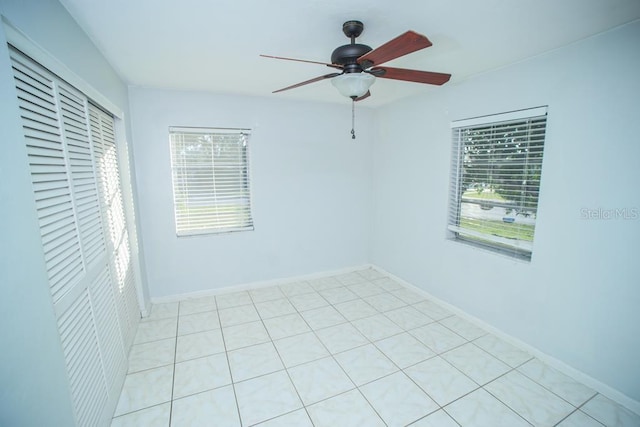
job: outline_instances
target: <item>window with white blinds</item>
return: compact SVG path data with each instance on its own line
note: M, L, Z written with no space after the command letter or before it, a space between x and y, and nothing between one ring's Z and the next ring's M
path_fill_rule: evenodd
M531 109L452 122L452 157L448 227L455 239L480 245L506 253L515 257L531 259L537 214L546 126L546 107Z
M94 104L82 93L19 51L11 47L10 52L22 127L26 145L44 257L52 300L65 359L77 426L107 425L113 414L127 369L126 359L140 316L121 192L116 150L114 118Z
M169 131L176 230L178 236L248 230L253 230L253 221L251 211L248 148L249 130L171 127Z

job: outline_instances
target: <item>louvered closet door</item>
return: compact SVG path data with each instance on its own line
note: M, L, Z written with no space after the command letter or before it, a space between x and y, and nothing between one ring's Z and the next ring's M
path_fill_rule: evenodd
M126 357L139 317L119 181L113 134L113 118L98 110L105 125L94 126L95 106L91 105L83 94L16 50L11 49L11 56L41 235L45 263L73 400L77 424L81 426L107 425L117 402L122 382L126 373Z
M116 302L121 323L122 336L128 349L134 338L134 327L140 316L134 282L133 267L120 185L113 185L120 182L115 140L114 119L98 107L89 103L89 111L91 127L91 134L95 153L96 171L101 198L101 208L104 213L109 231L108 238L110 250L112 257L112 274L116 278L115 282Z

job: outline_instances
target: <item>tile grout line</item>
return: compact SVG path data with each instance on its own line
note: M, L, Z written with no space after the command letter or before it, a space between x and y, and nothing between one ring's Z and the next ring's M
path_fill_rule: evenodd
M457 422L446 410L446 406L447 406L459 400L480 389L484 389L485 385L486 385L511 372L517 369L517 367L512 367L505 363L510 369L501 375L484 384L480 384L474 380L446 359L442 357L442 355L468 344L488 334L488 332L480 336L470 340L463 336L458 332L449 327L445 324L442 324L441 321L454 317L456 315L452 313L451 315L443 317L425 325L426 326L435 323L439 324L466 341L466 342L457 345L439 353L434 351L434 355L422 361L416 363L405 368L401 368L401 371L417 386L438 405L439 409L441 409L455 421ZM436 357L439 357L446 363L450 365L462 375L479 386L462 395L443 406L439 404L433 399L429 393L417 384L411 376L404 371L406 369L432 359ZM403 330L428 348L428 346L409 331L423 327L419 326L408 330L407 329ZM530 423L519 414L519 413L496 397L492 395L495 398L517 415L528 423ZM480 350L484 351L495 359L500 361L503 363L498 357L485 351L484 349L480 348ZM412 307L420 302L413 304L406 304ZM519 367L530 360L530 359L517 366ZM429 415L428 413L425 417Z
M298 390L293 381L286 365L276 345L275 344L272 336L264 321L265 321L264 317L260 313L255 304L254 298L249 290L249 296L253 303L255 309L266 332L269 337L271 345L275 350L282 365L283 369L295 391L298 398L308 418L312 425L314 425L313 421L301 396ZM291 303L279 286L274 287L283 294L288 303L292 305ZM284 414L281 414L276 417L270 418L273 419L296 411L302 408L298 408ZM269 302L267 301L260 301L263 302ZM303 317L298 313L301 318ZM264 420L264 422L269 420Z
M596 392L596 394L592 396L592 397L588 399L576 408L577 409L570 414L565 418L565 419L572 415L576 412L580 412L584 414L586 416L594 420L598 423L602 425L604 427L609 427L604 425L604 423L592 416L588 413L582 410L583 407L589 402L596 398L600 393ZM564 419L560 421L562 422Z
M295 308L297 312L310 329L310 330L318 340L321 344L327 351L329 355L346 376L352 383L355 387L355 389L348 390L333 396L328 397L325 399L319 401L312 404L313 405L317 404L323 401L327 400L354 390L358 390L359 394L366 401L376 414L382 422L386 425L388 425L372 404L369 401L360 389L360 387L355 382L348 374L343 367L335 357L336 354L339 354L343 352L333 353L329 349L317 334L315 329L311 327L311 326L302 314L302 312L298 310L298 308L289 301L290 304ZM340 314L347 321L344 323L348 323L357 330L357 328L353 325L349 319L347 319L335 308L334 303L332 303L318 291L316 291L320 297L324 299L329 305L327 305ZM369 341L369 344L364 344L359 346L353 348L357 348L374 343L365 336L363 334L362 336ZM340 284L346 289L348 289L346 285ZM357 299L363 299L359 295ZM343 323L340 323L332 326L337 326ZM348 349L344 351L345 352L353 349ZM334 288L329 289L337 289L338 287ZM321 306L316 308L322 308ZM359 329L357 333L360 333ZM353 301L356 299L351 300L349 301ZM327 329L325 328L319 328L322 329ZM313 361L307 362L312 363ZM314 287L311 285L312 289ZM316 360L321 360L320 358ZM305 407L306 410L306 404Z
M275 345L272 340L271 342L281 362L284 369L283 369L292 385L301 404L302 404L302 408L296 409L290 412L294 412L303 408L309 420L314 427L315 425L308 410L308 405L306 405L300 394L300 393L293 380L289 371L289 370L282 359L282 357L278 349ZM287 414L282 414L285 415ZM273 417L276 418L278 417Z
M266 330L271 339L271 342L275 349L283 365L284 369L296 392L311 423L314 424L312 419L308 411L308 407L337 396L357 389L362 396L362 394L358 387L349 376L340 364L335 358L335 356L328 348L316 333L315 329L311 327L309 323L302 314L303 310L298 309L295 304L293 304L288 296L277 286L278 290L282 293L289 304L294 308L295 312L305 323L309 329L309 331L281 338L283 339L311 332L325 349L329 356L307 362L291 367L293 368L307 364L330 357L331 357L336 364L351 382L355 388L343 392L333 396L330 396L317 402L315 402L310 405L305 404L297 388L290 375L289 370L290 368L285 365L281 355L274 343L270 333L264 324L264 320L262 316L256 308ZM330 306L335 310L332 303L325 298L319 291L314 289L311 293L316 293L321 298ZM373 406L367 401L383 423L384 422ZM341 284L334 288L329 288L324 290L335 289L343 285ZM326 306L322 306L309 309L310 310L322 308ZM345 323L350 323L347 318ZM313 289L312 285L309 286Z
M485 388L485 386L480 387L491 396L501 403L511 411L521 418L526 422L532 426L534 425L519 412L517 411L505 402L495 395L489 390ZM485 385L487 385L495 381L511 372L515 371L516 368L513 368L513 369L498 377L493 380Z
M264 327L271 339L270 341L276 350L282 364L286 371L286 366L285 366L281 356L278 351L274 344L273 339L271 336L264 323L264 316L260 315L255 304L256 304L250 294L249 295L252 301L252 306L258 314ZM230 374L232 381L233 385L233 375L230 369L230 365L229 361L228 354L226 347L226 343L224 341L224 335L223 336L223 344L225 347L225 352L227 359ZM173 363L174 371L174 376L173 381L175 381L175 366L176 362L175 360L177 349L177 342L178 334L176 331L176 343L174 347L174 365ZM223 327L220 317L219 310L218 308L218 319L220 324L221 334L224 334ZM178 328L179 322L180 317L178 312L178 315L176 319L177 323L176 328ZM301 315L300 311L294 306L294 308L299 315ZM289 304L291 303L287 296L283 294ZM172 385L172 403L173 401L173 383ZM305 319L303 317L303 321L309 326ZM236 404L238 407L237 397L236 395ZM300 397L299 394L298 392L298 397ZM289 378L291 380L290 375ZM239 413L239 407L238 410ZM179 309L179 304L178 307ZM288 375L288 370L287 373ZM297 388L296 391L297 393Z
M387 312L406 307L411 307L412 305L394 295L391 291L385 290L379 294L371 295L369 297L381 295L387 293L397 298L405 304L405 305L384 311L375 306L371 305L365 298L358 295L359 299L372 306L379 314L352 320L347 320L351 325L369 341L369 344L365 344L359 347L367 345L371 345L395 366L398 370L367 382L360 385L355 385L360 394L383 422L384 424L388 426L387 422L383 418L373 404L369 400L361 389L361 387L380 380L380 379L388 377L397 373L401 373L417 386L421 390L425 393L425 395L435 403L437 407L435 410L426 414L422 418L426 417L442 408L426 391L422 390L409 375L405 373L403 368L402 368L390 358L376 345L376 341L379 341L408 332L405 328L395 322L384 314ZM363 319L376 316L381 315L403 330L403 331L377 340L372 340L361 332L352 322ZM337 310L332 303L332 308L337 311ZM417 422L419 420L413 420L411 423ZM342 367L338 361L336 359L337 364ZM351 350L346 350L340 353L343 353ZM348 374L345 370L345 374L350 378Z
M594 392L594 395L581 404L576 407L561 396L529 376L519 370L524 365L532 360L538 360L532 357L514 366L503 361L501 358L476 344L475 341L485 336L490 335L490 333L486 333L471 340L467 339L455 330L445 324L439 322L451 318L456 314L452 314L439 319L433 319L427 314L415 307L415 305L423 301L431 301L427 298L414 304L408 303L403 299L398 297L389 290L377 285L372 281L377 279L364 278L361 282L353 283L349 285L344 283L337 279L335 285L330 284L331 287L319 290L315 288L307 281L299 282L309 284L310 291L298 294L290 295L280 288L284 285L274 285L273 288L278 290L282 296L275 299L269 299L261 302L269 302L284 299L292 306L296 313L305 323L309 327L309 331L302 332L280 338L284 339L310 332L313 333L314 337L318 340L329 355L340 367L342 371L350 380L358 390L360 394L371 407L382 421L382 418L374 406L366 398L360 388L365 385L374 382L398 372L402 372L406 376L428 396L431 396L419 386L405 371L407 369L420 363L438 356L467 378L471 378L442 356L444 354L469 343L473 344L477 348L488 355L498 360L508 366L509 370L486 383L475 388L471 391L455 399L443 406L441 406L436 402L438 409L416 420L412 421L413 424L423 418L427 417L441 409L446 414L450 416L446 409L447 406L459 400L480 389L488 393L494 398L520 417L526 422L530 422L512 408L490 392L485 387L497 380L515 371L554 396L569 404L574 409L555 424L556 425L562 422L575 413L580 411L580 409L600 393ZM385 352L376 345L376 342L396 336L405 333L412 337L430 350L429 346L413 335L410 331L433 323L437 323L453 333L463 338L465 342L459 345L448 349L439 353L433 351L434 355L422 361L406 367L401 368L392 360L387 356ZM399 370L368 382L360 386L356 385L335 357L337 355L372 343L374 347L383 354L385 358L389 359L394 366ZM365 299L373 296L389 294L401 300L405 305L390 310L382 311L376 306L373 307L377 313L351 320L346 318L336 307L337 304L359 300L371 305ZM340 325L343 324L348 324L355 328L358 333L364 337L367 343L333 354L326 346L317 334L317 331ZM365 335L355 326L353 322L371 317L377 316L382 315L387 319L400 328L402 331L375 341ZM410 329L405 328L389 317L385 313L395 310L400 309L405 307L410 307L415 308L419 312L432 319L433 322ZM341 315L345 321L337 324L317 329L312 328L307 319L303 316L303 312L309 311L323 307L330 307ZM302 400L298 391L289 373L289 369L309 363L315 362L314 360L290 367L285 365L279 350L275 345L275 341L266 326L265 321L265 317L258 311L254 297L250 294L251 290L245 290L249 295L253 309L257 312L262 325L266 331L272 345L275 349L281 363L291 383L292 383L309 419L313 423L306 406ZM302 310L292 303L291 298L300 295L305 295L311 293L315 293L329 305ZM239 404L235 390L235 384L231 370L229 354L224 337L224 332L219 311L217 297L215 298L217 315L223 342L225 355L226 357L236 404L236 409L241 422L242 420L239 408ZM344 288L357 296L357 298L332 303L326 297L321 294L321 291L328 291L340 288ZM177 362L177 353L178 335L180 316L180 302L178 302L178 314L176 328L174 351L173 373L172 384L172 390L170 410L170 424L172 415L174 396L176 364ZM379 287L383 291L378 294L370 295L363 297L348 288L355 285L369 283ZM314 402L314 404L330 399L353 390L353 389L326 398L318 402ZM396 291L403 290L413 291L399 284L400 288L393 289ZM277 416L272 418L279 418L277 417L299 410L297 409ZM167 338L162 338L148 342L154 342L163 340ZM277 318L285 315L277 315L268 318ZM473 383L478 384L475 380L470 379ZM459 424L455 418L451 417L455 422ZM580 382L568 377L579 384ZM382 280L385 276L377 278ZM246 348L251 346L245 346L240 348ZM322 287L321 283L316 285ZM236 308L237 306L225 308ZM162 318L153 320L164 320ZM587 414L586 415L593 419L594 418ZM249 304L241 304L240 306ZM145 344L146 342L137 344ZM257 345L261 343L251 345ZM144 370L137 372L143 372ZM263 420L263 422L268 420Z
M241 427L243 425L241 412L240 411L234 380L229 357L229 352L227 349L227 345L226 341L224 337L224 330L221 319L220 314L220 309L218 305L217 297L214 297L214 301L219 325L220 323L220 332L221 334L225 357L227 362L227 368L229 373L231 384L232 389L236 406L236 410Z
M407 330L386 316L384 313L388 311L411 306L411 305L400 299L405 305L385 311L380 310L379 308L372 305L362 297L358 298L371 306L379 313L374 315L352 320L346 319L348 323L352 325L362 336L370 342L354 348L362 347L370 344L395 366L397 370L393 372L365 383L358 385L352 380L360 394L383 422L386 425L388 425L373 404L369 400L361 389L361 387L400 372L416 385L421 390L425 393L425 395L435 403L438 408L435 410L425 415L425 417L438 410L441 409L440 405L427 393L418 386L408 374L390 358L376 345L376 341L372 340L361 332L353 322L359 320L365 319L376 316L381 315L400 328L402 332L381 338L379 341L408 332ZM379 294L372 295L368 297L387 294L394 295L390 292L385 290ZM338 364L349 378L350 378L348 374L336 359ZM353 349L349 349L335 354L340 354L349 351ZM334 310L338 311L332 303L331 306ZM415 419L412 423L417 421Z
M428 358L420 362L418 362L410 366L409 367L413 366L414 366L427 360L429 360L435 357L440 357L444 362L449 364L450 365L455 369L460 372L460 374L464 376L474 383L478 385L479 386L461 396L457 398L450 402L448 402L446 406L470 394L479 389L484 388L484 386L479 384L475 381L467 376L464 372L461 371L455 366L450 363L445 359L441 357L441 355L449 351L451 351L457 348L472 342L472 341L459 334L459 333L443 324L439 323L443 320L454 317L456 315L452 313L449 315L436 320L432 318L433 322L432 322L426 325L428 325L435 323L441 324L440 325L458 336L460 336L465 342L457 346L455 346L442 352L438 353L439 352L434 352L434 356ZM383 351L383 355L399 368L401 372L405 375L421 390L437 405L439 409L445 410L445 407L440 405L432 398L430 394L416 383L411 376L410 376L403 370L408 368L401 369L398 365L390 359L389 359ZM373 315L351 320L347 319L347 323L351 324L359 333L361 333L358 329L353 323L354 321L376 316L380 314L384 315L385 311L380 311L377 307L373 306L372 306L378 313ZM400 328L404 329L404 331L397 334L391 336L399 335L402 333L408 333L412 336L419 342L426 346L428 348L430 348L423 343L420 339L416 337L407 330L398 325ZM374 410L377 414L377 411L364 395L360 389L360 386L356 385L356 387L360 393ZM405 305L401 307L397 307L396 310L397 308L408 307L413 307L415 304L405 303L407 302L401 299L400 299ZM363 335L365 339L366 339L370 342L368 343L374 345L374 347L380 351L380 349L376 346L374 341L371 340L367 337ZM504 405L519 416L519 417L524 419L521 415L507 405L506 404ZM517 368L512 368L508 365L511 369L493 380L489 382L491 382L500 377L511 371L516 369ZM347 376L351 379L344 369L334 357L334 359L343 370ZM327 300L327 301L331 307L335 310L337 310L333 303L332 303ZM381 294L387 293L392 295L395 296L394 294L389 291L386 291L377 295L383 295ZM335 354L339 354L354 349L352 348L353 349L348 349L343 351ZM360 297L358 298L360 299L366 303L369 304L364 298ZM380 379L380 378L377 378L367 383L367 384L376 381ZM316 290L316 294L317 293L326 300L320 293L321 292ZM488 334L487 332L479 337L474 338L476 339L479 338ZM362 344L364 345L354 347L354 348L358 348L364 346L369 344L367 344ZM332 357L335 355L330 352L329 352ZM347 302L351 301L355 301L355 299L353 300L345 301ZM324 346L324 344L321 339L320 341ZM497 357L492 355L491 356L497 359ZM394 374L392 373L387 375L386 376L388 376ZM411 330L419 328L419 327L415 328L412 328ZM423 301L418 301L420 302L415 303L418 304ZM503 402L498 399L500 402L504 404L504 402ZM431 414L431 413L426 415L425 416L425 417ZM391 320L393 323L393 319L388 319ZM341 304L343 302L341 302L337 304ZM390 310L386 310L389 311L394 310L392 309ZM422 313L419 309L417 310ZM385 339L390 337L385 337L387 338L382 338ZM412 290L408 289L406 289L410 291ZM313 329L311 330L315 333ZM525 420L525 422L527 422L528 423L529 422ZM438 409L437 410L432 412L436 412ZM334 289L336 288L332 288L330 289ZM429 316L427 315L427 317L431 317ZM386 377L384 376L383 376L382 378ZM336 326L338 325L333 325ZM324 329L326 328L321 328Z
M489 390L484 387L511 373L516 372L546 391L550 393L555 397L561 400L573 408L569 413L554 424L554 426L560 423L580 409L600 393L596 393L581 404L577 406L572 403L529 376L519 370L524 365L532 360L538 360L533 357L511 369L503 374L493 379L487 383L481 386L484 390L507 407L531 424L528 420L512 407L497 396L496 396Z
M362 398L366 401L376 414L379 418L385 425L385 426L389 426L386 422L375 407L371 403L364 394L360 388L360 387L349 375L346 371L345 369L335 357L336 354L340 354L341 352L335 354L330 352L330 353L334 360L337 364L342 370L345 374L353 383L356 387L356 389ZM351 321L345 318L349 324L357 330L368 342L369 340L369 344L364 344L358 347L354 347L357 348L362 347L366 345L373 345L377 349L371 340L363 334L361 332ZM339 312L335 307L334 303L330 303L331 307L338 312ZM364 301L364 299L360 297L358 298ZM344 352L349 351L353 349L351 349L347 350ZM355 301L355 299L353 300L348 300L351 301ZM345 289L349 289L346 287L345 285ZM374 314L373 316L369 316L371 317L375 316ZM374 307L374 309L378 310Z
M326 346L322 341L318 335L317 337L316 331L308 322L302 315L302 311L309 311L313 309L318 309L323 307L318 307L307 310L301 310L296 307L291 301L287 295L283 293L288 303L292 305L296 312L305 322L310 329L310 330L316 337L323 346L328 352L328 353L341 369L347 377L353 382L351 378L338 361L335 357L335 355L349 351L354 349L348 349L338 353L332 353ZM345 301L339 301L334 303L328 300L326 296L322 295L321 291L329 291L333 289L343 288L349 290L347 285L337 280L338 284L337 286L320 290L313 288L313 285L310 285L317 295L328 303L328 307L330 307L334 310L337 310L334 304L340 304L345 302L354 301L358 299L368 304L370 303L364 299L366 298L360 296L356 294L356 298ZM375 306L372 307L376 310L376 314L372 314L371 316L367 316L360 318L350 320L345 318L346 323L350 324L353 327L361 334L361 331L352 323L355 321L368 318L368 317L372 317L376 316L381 315L388 319L388 317L384 315L385 312L390 310L397 309L404 307L410 306L412 305L403 300L399 299L403 304L401 307L396 307L389 310L383 311L379 308ZM382 419L382 418L373 405L371 404L363 393L359 386L354 383L354 385L360 394L365 400L371 406L378 416ZM386 376L391 375L397 372L402 372L405 376L409 377L411 381L415 383L412 378L407 375L402 368L401 368L391 360L391 362L398 370L382 377L383 378ZM367 337L363 336L368 342L367 344L363 344L362 346L357 346L353 348L358 348L366 345L373 344L376 349L379 351L381 350L376 346L374 341ZM374 296L388 294L397 298L394 294L386 290L384 290L378 294L374 295L370 295L369 297ZM398 335L402 333L409 332L405 329L398 325L390 319L389 320L403 330L397 334L391 335L393 336ZM354 283L352 286L356 284L371 282L366 279L362 282ZM376 381L380 379L379 377L367 383ZM431 323L439 322L439 320L435 320ZM388 359L388 357L383 353L384 357ZM343 323L341 323L331 326L336 326ZM437 408L442 408L439 404ZM425 392L427 396L431 397L426 392ZM384 337L383 340L390 337ZM452 332L457 334L454 330ZM434 356L438 355L436 352ZM333 396L326 398L329 399ZM260 316L262 320L262 315L260 315ZM278 353L282 361L280 354ZM318 403L317 401L313 404ZM421 390L421 388L416 384ZM467 339L463 337L463 339ZM311 363L311 361L307 363ZM340 313L339 311L336 312ZM255 300L254 303L255 306ZM265 327L266 330L266 324ZM273 338L272 341L273 344Z
M171 427L172 422L173 410L174 392L175 382L176 364L177 356L178 336L180 316L180 303L178 303L177 312L175 332L174 356L173 360L172 383L169 416L169 427Z
M576 409L580 408L595 397L599 393L595 391L593 395L584 401L584 402L577 406L552 390L548 387L532 378L524 372L520 371L521 367L533 360L538 360L533 357L514 368L515 371L522 375L529 380L540 386L542 388L551 393L555 396L567 403ZM577 380L576 383L581 384ZM572 378L568 377L574 381Z
M328 303L328 307L330 307L341 315L346 321L320 329L325 329L345 323L349 324L356 329L356 331L364 337L369 342L337 353L332 353L316 333L316 329L312 328L311 326L302 314L302 311L309 311L314 309L318 309L323 307L318 307L307 310L300 311L289 299L289 303L295 308L297 312L310 328L318 340L325 348L336 364L340 367L343 372L351 381L360 394L378 416L382 422L386 425L386 423L376 409L366 397L358 385L354 382L335 357L335 355L347 352L348 351L368 345L373 345L376 349L382 353L384 357L390 361L399 370L368 382L361 385L365 385L378 380L387 376L392 375L398 372L402 372L406 376L415 384L415 381L408 375L394 362L375 345L375 342L363 334L353 323L355 321L364 319L375 316L382 315L404 331L387 337L381 338L381 340L408 332L407 330L390 319L384 314L385 312L376 307L371 305L368 301L365 300L366 297L362 297L356 294L357 298L345 301L342 301L335 303L330 302L326 297L321 294L321 290L314 289L315 294L316 293ZM346 318L334 305L354 301L358 299L371 306L378 313L368 316L360 317L353 319ZM411 307L412 305L397 297L390 291L384 289L379 294L369 295L368 297L388 294L398 298L404 305L400 307L393 308L388 311L405 307ZM416 384L438 407L436 411L443 408L433 400L429 394ZM342 287L348 290L348 286L340 282L340 285L333 288L324 289L325 291ZM373 283L369 280L364 278L364 281L353 284L351 286L362 283ZM330 399L336 396L331 396L318 402L314 402L314 405L322 401ZM432 323L439 321L433 319ZM433 357L438 356L435 352ZM346 391L337 395L344 394ZM435 411L425 415L427 416ZM297 366L304 365L302 364ZM311 285L312 289L313 285ZM310 361L309 363L314 361ZM355 390L353 389L349 391Z
M572 411L556 423L555 422L554 427L559 425L568 418L570 417L577 412L579 412L579 410L578 408L574 408L574 410ZM595 420L596 422L598 421L596 420Z
M319 307L311 308L308 310L301 310L292 303L289 296L282 292L286 299L289 304L293 307L296 312L305 323L309 329L309 332L304 332L286 337L281 338L283 339L307 333L312 333L327 352L329 356L324 357L296 365L291 367L287 367L282 359L282 357L275 344L273 344L289 377L296 390L306 412L313 425L313 420L312 420L307 408L311 406L330 399L337 396L341 395L356 389L372 408L376 413L382 422L386 424L382 418L371 404L361 392L358 385L354 382L342 366L335 358L335 354L339 354L343 352L336 353L332 353L329 349L316 333L316 329L311 326L307 320L303 315L303 311L309 311L326 307L331 307L339 313L335 308L333 303L332 303L324 296L319 291L314 289L311 293L316 293L329 305ZM305 404L300 396L296 386L291 378L289 373L289 369L308 364L312 363L316 361L324 359L331 357L336 364L341 370L345 375L352 383L355 388L348 390L344 391L333 396L330 396L326 398L313 403L310 405ZM340 283L340 286L324 289L325 290L338 289L336 288L342 287L347 288L347 286ZM335 325L329 326L328 327L336 326L345 323L352 323L347 319L345 317L345 321ZM369 344L364 344L361 346L353 347L356 348L361 347ZM343 351L345 352L351 350L351 349ZM312 285L309 286L313 289ZM325 328L319 328L322 329L327 329Z
M299 313L301 318L305 321L318 340L325 348L328 352L330 356L333 360L355 387L355 389L348 390L341 393L337 395L331 396L318 402L315 402L314 405L326 400L333 398L342 394L345 394L356 389L360 395L367 403L372 409L385 426L389 426L388 425L373 405L369 401L356 383L349 375L344 368L334 356L343 352L333 353L329 349L316 333L316 331L309 325L307 321L301 313ZM354 326L350 320L345 317L336 309L334 304L327 300L327 298L322 296L319 291L316 291L320 296L322 298L329 303L329 306L336 311L341 314L342 317L345 318L346 322L356 329L370 344L364 344L361 346L353 347L356 348L362 347L366 345L373 344L369 338L365 336ZM347 285L340 284L347 289ZM343 351L345 352L351 350L354 348ZM354 302L355 300L349 300ZM365 300L359 297L360 299ZM337 324L339 325L343 323Z
M342 303L354 301L359 299L365 303L371 305L364 298L357 295L356 294L357 298L352 299L345 301L340 301L336 303L333 303L326 299L320 292L320 291L312 287L313 291L308 292L310 293L314 293L324 300L327 304L319 307L310 308L309 310L301 310L296 307L291 301L287 295L281 290L279 286L274 286L280 290L287 302L292 305L297 314L298 314L307 325L310 329L310 330L327 351L328 353L341 369L346 376L353 382L348 374L344 369L340 363L335 359L335 355L347 352L348 351L371 344L379 351L381 350L376 346L374 341L367 337L363 335L359 329L353 324L353 322L371 317L382 315L393 323L397 326L402 329L402 331L388 337L381 338L381 340L404 333L410 333L409 331L396 323L385 315L386 312L406 307L413 307L413 304L408 303L404 300L400 299L404 305L400 307L392 308L385 311L381 311L378 307L372 306L376 312L376 314L355 318L350 320L346 318L336 309L335 304L342 304ZM311 326L307 321L302 315L302 311L309 311L322 308L323 307L330 307L338 312L343 317L345 321L338 324L318 329L325 329L342 324L348 324L355 328L357 332L365 338L368 342L364 344L339 352L334 354L328 349L324 343L316 333L316 329L311 328ZM250 290L247 291L252 303L242 304L230 307L225 307L230 309L239 307L243 306L252 305L256 311L271 340L270 341L276 350L279 356L284 368L288 376L288 368L284 364L280 355L269 332L264 323L264 318L257 309L256 303L251 295ZM412 378L407 375L402 368L401 368L391 360L389 359L394 365L398 370L394 372L375 379L366 383L367 384L378 380L394 373L401 372L411 379L411 381L415 383ZM226 343L224 340L224 330L219 312L220 310L216 305L221 332L223 335L223 342L225 347L225 351L227 358L228 364L230 370L230 365L228 357L228 352L226 348ZM375 408L362 393L359 386L354 383L355 387L380 418L382 420L379 414ZM348 289L348 286L338 281L338 285L330 288L322 289L324 290L330 290L334 289L343 288ZM453 316L453 314L450 315L437 320L432 318L427 315L426 316L433 320L433 321L428 324L439 323L439 321ZM374 296L388 294L395 297L395 295L390 291L383 289L381 293L373 295ZM364 279L365 280L354 284L372 283L369 279ZM424 360L427 360L440 355L441 353L435 353L435 351L433 356ZM322 401L327 400L336 396L331 396L318 402L314 402L314 404L318 403ZM263 302L268 302L277 300L282 298L271 299L273 300L260 301ZM243 347L240 348L245 348L250 347L254 345L258 345L261 343ZM291 335L292 336L300 335L308 332L301 332L303 333ZM388 359L388 356L382 352L383 356ZM303 365L307 363L311 363L314 361L310 361L297 366ZM268 374L264 374L253 378L257 378ZM303 406L306 411L306 407L303 401ZM236 395L236 404L238 407L237 397ZM416 338L418 341L424 345L420 340ZM235 383L232 378L232 384L236 384ZM443 408L440 405L437 406L441 409ZM457 347L452 348L446 351L449 351ZM272 318L282 317L280 316L276 316ZM453 330L452 333L458 334ZM339 395L347 392L343 392L338 394ZM396 291L401 290L399 287ZM296 393L299 395L296 388ZM446 327L445 324L441 326ZM235 386L234 388L234 395L235 393ZM288 338L287 336L282 338ZM418 364L423 362L417 362ZM290 381L291 379L290 375L289 377ZM231 376L233 375L230 371ZM418 386L421 390L423 389ZM428 393L424 392L429 396ZM418 311L422 313L419 309ZM463 336L462 338L466 340ZM352 389L348 391L355 390ZM467 344L465 343L460 345ZM238 411L239 413L239 406ZM217 304L217 298L216 301Z
M447 359L442 358L444 361L460 372L468 378L475 383L479 385L479 387L459 397L448 403L441 408L446 411L446 407L468 395L480 389L485 391L526 422L531 425L531 423L526 419L517 411L485 388L488 385L507 375L512 372L516 371L518 367L522 366L523 364L528 362L528 360L522 363L516 367L509 365L504 362L502 362L510 368L510 369L494 378L488 382L484 384L480 384L468 376L454 365L446 360ZM446 351L448 352L462 346L459 346ZM493 357L500 360L498 357L489 353ZM469 343L473 343L472 341L468 341ZM454 417L449 414L452 418ZM444 352L440 354L447 353ZM477 339L483 336L476 338ZM482 348L479 349L483 350Z
M447 416L459 427L461 427L461 424L454 418L442 407L441 408L438 404L439 408L437 410L430 413L416 420L405 426L406 427L410 427L415 425L422 420L434 414L439 411L441 411Z

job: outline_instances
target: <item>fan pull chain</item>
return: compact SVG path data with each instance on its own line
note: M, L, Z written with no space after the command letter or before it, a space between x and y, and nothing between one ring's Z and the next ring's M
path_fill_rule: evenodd
M355 129L355 99L352 99L352 127L351 131L352 139L356 139L355 132L354 127Z

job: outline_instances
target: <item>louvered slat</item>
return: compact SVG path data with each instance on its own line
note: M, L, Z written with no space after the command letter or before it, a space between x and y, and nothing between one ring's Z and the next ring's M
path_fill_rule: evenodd
M95 308L95 318L101 352L105 369L105 377L110 381L109 388L111 390L114 380L118 378L119 374L126 369L126 357L124 351L124 347L123 338L120 331L119 322L113 320L118 318L115 299L111 284L112 280L108 266L106 264L103 269L95 281L92 283L90 295L92 300L92 304Z
M101 214L98 199L98 193L91 155L91 149L89 137L89 130L87 124L87 102L85 97L75 89L62 81L59 86L60 97L63 101L61 104L63 128L67 142L69 163L76 207L78 224L85 261L86 265L91 265L105 250L102 226L100 219ZM69 134L73 135L73 141L69 142Z
M133 343L140 318L140 314L136 289L133 262L131 259L127 271L128 273L125 279L125 295L124 297L127 302L127 314L128 324L127 333L124 337L127 348L129 348ZM128 250L130 250L129 246L127 243Z
M89 109L91 136L93 143L97 177L99 184L100 201L107 226L110 245L113 251L112 264L112 284L121 332L126 346L131 345L139 317L137 297L135 290L135 281L126 279L133 277L130 248L120 186L120 180L115 143L114 123L113 118L90 103Z
M38 217L41 223L46 225L41 229L52 297L55 303L67 293L84 271L81 257L78 256L80 249L78 230L75 224L69 177L66 171L66 163L60 123L56 107L55 83L52 76L14 55L12 59L19 104L31 171L37 178L38 186L34 188ZM47 218L52 210L65 213L57 216L56 221L51 221Z
M101 409L106 403L108 396L101 365L97 336L93 321L88 291L84 291L81 295L59 319L59 329L62 341L62 345L67 363L72 396L74 400L79 425L83 426L98 425Z

